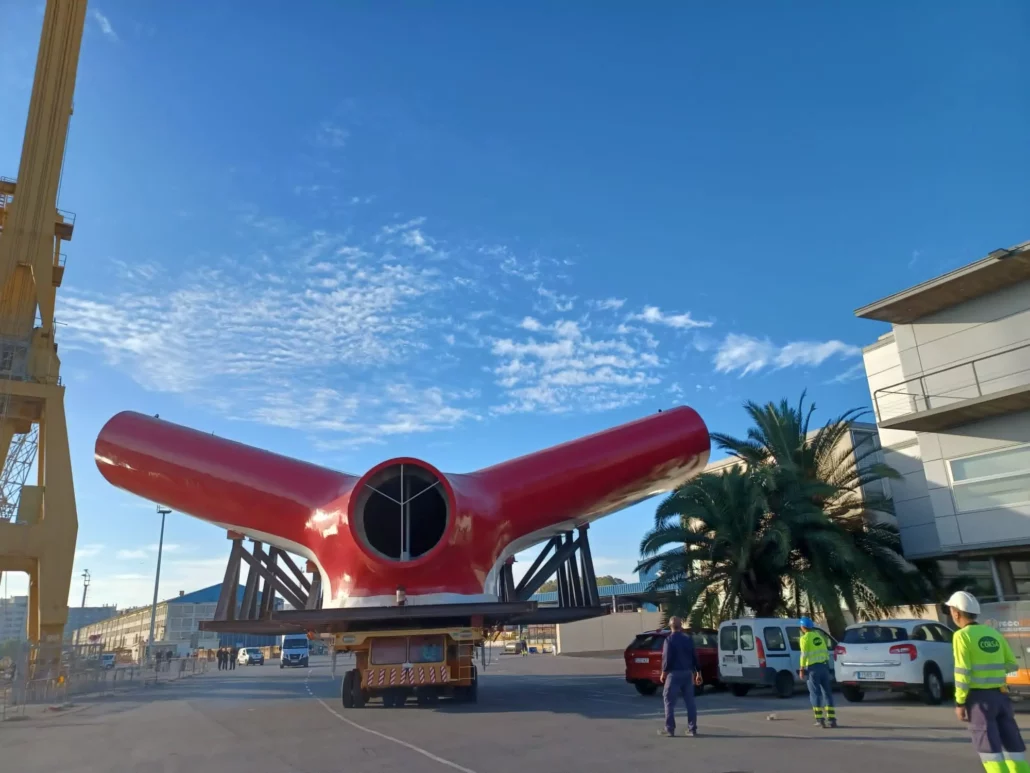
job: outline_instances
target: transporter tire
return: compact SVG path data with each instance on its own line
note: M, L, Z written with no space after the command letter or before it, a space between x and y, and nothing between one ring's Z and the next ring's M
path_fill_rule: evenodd
M343 675L341 695L342 704L345 709L354 708L354 700L352 684L354 671L348 671Z

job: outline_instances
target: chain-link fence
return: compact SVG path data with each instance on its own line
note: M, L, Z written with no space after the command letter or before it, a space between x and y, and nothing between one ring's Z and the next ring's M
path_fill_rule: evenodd
M163 657L142 665L120 662L114 653L102 653L100 645L31 645L26 643L6 648L0 660L0 721L25 716L30 706L42 705L62 707L77 697L106 695L129 689L147 687L159 682L174 681L184 677L206 672L208 664L207 658L189 657Z

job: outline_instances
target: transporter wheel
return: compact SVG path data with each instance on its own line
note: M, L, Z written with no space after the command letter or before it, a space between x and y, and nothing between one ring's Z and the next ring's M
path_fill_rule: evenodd
M455 698L462 703L478 703L478 671L473 667L471 683L466 686L462 686L455 689Z
M352 684L354 676L354 671L348 671L343 675L341 697L343 707L348 709L354 707L354 697Z
M367 702L368 697L368 693L362 689L361 680L361 673L359 669L354 669L350 672L354 675L352 676L353 706L356 708L364 708Z
M434 705L438 703L439 695L435 690L433 691L425 690L427 691L419 691L416 695L416 699L417 705L425 707Z

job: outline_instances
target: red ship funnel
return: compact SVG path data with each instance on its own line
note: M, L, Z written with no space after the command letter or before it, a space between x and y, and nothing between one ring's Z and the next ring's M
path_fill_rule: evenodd
M95 457L101 473L112 484L185 513L281 547L316 562L322 574L325 607L393 605L397 587L405 588L409 605L494 600L497 571L507 558L539 541L681 485L705 467L711 448L707 429L696 411L681 407L468 474L445 474L421 459L401 458L385 461L358 478L133 413L118 414L99 432Z

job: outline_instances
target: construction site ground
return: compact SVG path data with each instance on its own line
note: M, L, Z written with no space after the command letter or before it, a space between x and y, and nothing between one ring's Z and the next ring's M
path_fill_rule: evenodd
M643 697L623 681L621 659L532 656L498 656L481 677L478 705L441 703L429 708L386 709L375 703L361 710L344 710L339 701L340 681L332 678L329 658L313 657L311 669L279 670L277 663L212 672L152 689L129 692L78 705L71 712L36 713L25 720L0 724L0 753L5 769L22 773L163 771L167 773L314 773L457 770L466 773L535 773L539 771L586 771L606 773L664 769L671 765L694 773L763 772L804 773L932 770L936 773L960 773L979 767L965 728L956 721L951 706L928 707L909 697L870 696L861 704L848 704L838 696L840 729L815 729L805 694L783 701L761 691L741 699L720 692L699 697L700 737L661 738L656 734L662 723L661 696ZM1020 714L1020 725L1030 728L1030 711Z

